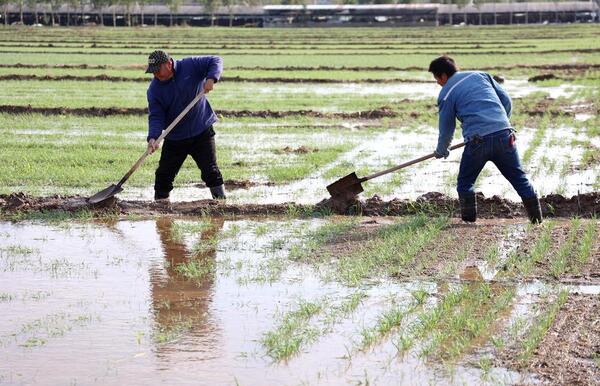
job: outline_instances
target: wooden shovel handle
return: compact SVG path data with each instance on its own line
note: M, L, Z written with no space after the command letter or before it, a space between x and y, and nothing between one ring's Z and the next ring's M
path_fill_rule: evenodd
M407 162L393 167L373 174L367 176L360 179L360 183L395 171L409 166L431 158L435 157L435 153L432 153L421 157ZM450 147L449 150L454 150L464 146L465 144L464 142Z
M159 144L170 132L198 101L205 95L204 91L201 91L186 107L171 123L160 135L155 142ZM143 163L150 153L148 148L144 153L118 183L117 186L122 186L128 179Z

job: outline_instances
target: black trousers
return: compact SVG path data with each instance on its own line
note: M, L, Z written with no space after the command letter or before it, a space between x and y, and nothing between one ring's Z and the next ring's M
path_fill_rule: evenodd
M201 172L201 178L208 187L213 187L223 185L223 179L220 171L217 165L216 154L216 148L214 138L215 133L211 125L206 131L199 135L185 140L165 140L162 149L158 167L155 174L155 199L167 198L173 187L173 182L187 156L191 155Z

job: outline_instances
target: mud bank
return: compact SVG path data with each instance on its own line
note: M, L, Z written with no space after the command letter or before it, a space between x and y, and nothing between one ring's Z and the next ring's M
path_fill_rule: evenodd
M0 211L6 215L33 212L74 212L82 210L90 210L99 214L107 212L119 215L135 214L140 215L168 214L179 215L268 215L298 213L333 213L349 215L378 216L400 216L423 212L435 214L448 213L458 217L458 200L440 193L431 192L421 196L413 201L405 199L394 199L390 201L382 201L377 195L364 201L349 199L344 201L327 199L315 205L300 205L295 203L247 205L233 205L213 200L202 200L187 202L159 203L144 201L125 201L114 198L94 206L87 204L85 196L69 196L32 197L22 193L15 193L8 195L0 195ZM549 217L571 217L575 216L588 217L600 215L600 191L566 198L555 194L542 197L540 200L544 216ZM477 197L479 218L510 218L526 216L522 205L496 196L488 198L479 193Z
M411 66L404 67L388 66L281 66L277 67L255 66L232 66L229 70L252 70L291 71L353 71L357 72L372 71L420 71L427 72L427 67ZM509 66L491 66L475 68L470 68L466 67L465 70L502 70L525 69L551 70L555 71L564 70L583 70L600 69L600 64L576 63L567 63L565 64L551 64L535 65L517 64ZM18 63L14 64L0 64L0 68L36 68L81 69L116 69L131 68L144 69L145 65L141 64L123 65L104 65L82 64L29 64Z
M236 76L232 77L224 77L219 80L222 82L244 82L267 83L316 84L353 84L359 82L374 84L415 83L434 83L430 80L401 78L394 78L372 79L368 78L356 80L338 79L295 78L273 77L245 77ZM0 81L4 81L8 80L15 81L75 81L92 82L97 81L126 82L147 83L152 79L148 77L132 77L112 76L104 74L89 76L63 75L58 76L50 75L39 75L31 74L27 75L17 74L0 75Z
M227 117L247 117L270 118L283 118L291 116L302 116L316 118L360 119L375 119L398 116L400 114L385 106L376 109L363 111L331 113L309 110L297 110L283 111L261 110L256 111L246 110L239 110L233 111L223 110L219 110L217 114ZM93 107L81 108L55 107L48 108L42 107L11 105L0 105L0 113L19 114L29 114L36 113L46 115L63 115L94 116L133 115L147 115L147 108L120 108L116 107L98 108Z

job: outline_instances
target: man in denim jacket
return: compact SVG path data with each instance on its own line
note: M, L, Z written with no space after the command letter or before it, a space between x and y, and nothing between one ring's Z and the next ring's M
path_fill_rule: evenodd
M509 121L512 108L511 100L507 93L489 74L475 71L459 71L453 59L447 56L442 56L432 61L428 69L442 88L438 98L439 116L439 133L438 144L435 153L436 158L448 157L448 148L454 135L457 117L461 123L463 137L466 144L460 163L457 188L461 210L462 220L470 222L476 221L476 202L474 190L474 183L487 161L492 161L515 189L523 201L529 218L532 223L540 223L542 219L541 209L537 195L521 166L515 142L514 130Z
M191 57L175 61L164 51L158 50L150 53L146 73L153 73L154 77L149 86L147 93L149 116L148 150L151 154L158 149L160 145L155 141L167 127L201 91L208 94L220 78L223 68L222 58L215 56ZM155 177L155 200L167 200L173 187L173 182L187 156L191 155L201 171L201 178L209 188L213 199L225 199L222 175L217 165L213 126L217 118L206 98L202 97L199 101L181 120L166 137Z

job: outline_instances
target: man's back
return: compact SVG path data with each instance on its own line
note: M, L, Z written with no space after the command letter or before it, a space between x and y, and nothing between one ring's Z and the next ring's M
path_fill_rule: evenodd
M438 103L441 115L452 115L456 117L462 124L463 136L467 141L475 135L485 135L511 127L509 119L511 111L511 101L508 95L489 74L475 71L468 71L464 72L457 72L449 78L447 83L443 87L438 98ZM448 120L452 118L447 116Z

